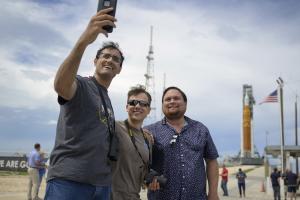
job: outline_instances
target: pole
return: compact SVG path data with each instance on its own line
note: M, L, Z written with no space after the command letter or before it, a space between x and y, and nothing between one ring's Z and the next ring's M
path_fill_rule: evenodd
M277 82L279 86L279 94L280 112L280 116L281 134L281 167L282 172L284 172L286 168L286 162L284 152L284 144L285 146L284 137L284 123L283 106L283 80L279 77L277 80Z
M266 148L268 145L268 136L269 132L267 131L265 132L266 136Z
M297 122L297 96L296 94L295 109L295 145L298 146L298 137ZM299 173L299 166L298 157L294 158L296 159L296 172L298 176Z

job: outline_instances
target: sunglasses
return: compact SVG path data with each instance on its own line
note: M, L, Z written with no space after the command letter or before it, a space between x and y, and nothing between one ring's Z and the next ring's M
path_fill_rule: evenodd
M149 107L150 106L148 102L140 100L128 100L127 104L131 106L135 106L139 104L141 107Z

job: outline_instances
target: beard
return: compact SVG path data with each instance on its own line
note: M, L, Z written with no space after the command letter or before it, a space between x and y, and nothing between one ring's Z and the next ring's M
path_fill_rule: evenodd
M185 111L179 111L181 110L174 112L168 112L164 111L164 114L166 118L171 120L175 120L179 119L183 117L185 113Z

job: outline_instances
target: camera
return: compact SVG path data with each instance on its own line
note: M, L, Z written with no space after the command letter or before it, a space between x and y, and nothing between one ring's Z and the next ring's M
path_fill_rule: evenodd
M112 7L113 9L112 11L108 13L110 15L114 17L116 12L117 2L117 0L100 0L98 1L98 5L97 12L99 12L101 10ZM107 31L109 33L111 33L113 31L113 27L111 26L104 26L103 29Z
M116 133L114 133L109 137L111 137L110 140L109 151L107 156L110 161L117 161L119 148L118 149L119 145L119 140L117 136L116 137Z
M161 175L156 171L152 169L150 169L149 173L146 175L145 180L145 184L148 185L152 182L154 178L156 178L158 183L159 183L160 187L160 188L164 188L165 184L166 186L167 178L162 175Z

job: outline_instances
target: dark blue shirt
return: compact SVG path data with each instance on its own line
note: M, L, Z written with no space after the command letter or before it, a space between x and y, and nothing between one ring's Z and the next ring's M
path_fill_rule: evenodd
M242 171L239 171L236 175L236 177L238 181L238 183L244 183L245 185L245 179L247 178L246 174Z
M272 186L280 186L278 178L279 179L281 177L279 172L273 172L273 174L272 172L270 176L271 180Z
M298 176L294 173L293 172L289 172L288 174L287 172L287 185L290 186L296 186L297 184L297 180Z
M216 159L219 155L208 130L202 123L193 120L185 116L186 124L178 136L174 128L167 124L165 119L154 124L144 127L148 130L151 131L154 137L152 168L164 175L168 180L164 189L156 192L151 192L147 195L150 200L154 199L159 200L169 200L173 199L180 200L203 200L207 199L206 190L206 174L205 170L204 159ZM171 144L171 140L174 139L174 135L177 135L175 142Z

